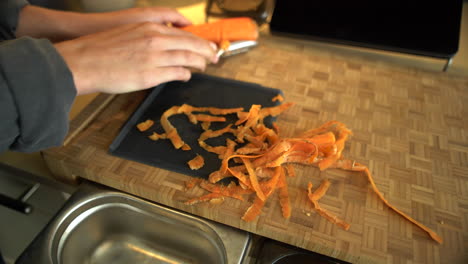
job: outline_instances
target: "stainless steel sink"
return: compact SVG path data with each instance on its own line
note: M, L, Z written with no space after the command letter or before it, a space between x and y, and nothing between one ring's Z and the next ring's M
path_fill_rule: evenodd
M128 263L132 264L143 263L241 263L249 245L250 239L249 233L165 207L119 192L114 191L86 182L70 199L49 225L45 228L20 257L16 263L90 264L109 263Z

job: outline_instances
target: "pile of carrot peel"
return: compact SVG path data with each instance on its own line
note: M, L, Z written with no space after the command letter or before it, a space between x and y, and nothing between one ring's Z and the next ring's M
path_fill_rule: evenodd
M198 186L209 192L205 195L188 200L184 204L191 205L203 202L208 202L216 204L223 202L225 198L232 198L244 201L246 195L253 196L253 202L241 218L247 222L254 221L261 213L263 207L274 192L278 190L278 198L283 217L290 218L292 209L289 198L287 178L296 176L292 164L312 165L318 167L322 171L328 169L339 169L356 172L363 173L369 182L373 191L385 205L424 231L435 241L442 244L442 238L433 231L396 208L387 201L377 188L368 167L343 157L342 153L348 138L352 133L344 124L337 121L330 121L317 128L308 130L293 138L281 138L277 124L273 123L273 128L267 127L264 123L264 118L268 116L277 116L294 104L285 103L272 107L263 107L253 104L248 112L244 112L242 108L225 109L206 107L195 107L187 105L175 106L167 110L162 116L160 121L165 131L164 135L153 133L153 140L169 139L175 148L185 150L192 149L179 136L176 128L171 125L168 118L175 114L185 114L192 123L202 122L202 127L204 131L197 142L206 150L217 154L222 163L219 170L212 172L207 180L194 178L186 183L186 190ZM304 189L311 203L312 207L318 214L339 227L348 230L351 225L321 206L319 201L326 193L331 184L326 178L314 192L312 182ZM215 130L210 129L210 122L225 122L222 115L237 113L238 121L233 124L226 125L223 129ZM205 141L210 138L218 137L230 133L234 139L226 138L226 146L210 146ZM203 158L199 155L187 164L193 169L200 169L203 165ZM232 182L228 185L220 185L218 181L232 177L236 178L238 183ZM272 100L282 102L283 98L279 95ZM204 112L209 114L194 114L194 112Z

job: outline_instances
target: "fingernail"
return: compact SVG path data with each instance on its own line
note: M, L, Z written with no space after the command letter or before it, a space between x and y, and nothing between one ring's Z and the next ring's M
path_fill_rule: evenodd
M217 46L216 43L212 42L210 42L210 46L211 46L213 50L217 50Z

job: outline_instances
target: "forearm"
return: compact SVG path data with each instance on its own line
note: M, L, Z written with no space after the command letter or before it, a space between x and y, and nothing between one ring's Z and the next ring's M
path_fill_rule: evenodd
M16 37L28 36L36 38L46 38L55 41L60 41L75 38L80 36L86 34L86 30L87 24L93 22L84 14L72 12L59 11L28 5L21 10L19 18L18 25L16 32Z
M182 26L188 25L191 23L175 11L164 8L135 8L119 11L103 13L83 13L52 10L29 5L22 9L20 16L16 33L17 37L28 36L38 38L46 38L55 41L63 41L90 34L103 31L125 24L149 21L161 24L167 23L171 23Z

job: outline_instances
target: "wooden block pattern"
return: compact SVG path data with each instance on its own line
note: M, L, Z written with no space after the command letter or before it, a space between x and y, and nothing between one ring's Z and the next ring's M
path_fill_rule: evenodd
M429 72L318 51L304 44L290 42L279 38L265 37L258 47L246 54L234 56L207 70L208 74L256 83L283 90L287 101L296 102L295 106L280 116L278 121L282 136L289 137L333 119L339 120L352 129L354 134L347 144L344 155L367 165L373 174L377 185L386 198L399 209L436 231L445 240L441 246L435 243L423 232L386 207L370 189L367 181L361 174L335 170L320 172L313 167L296 166L297 177L288 179L293 211L290 219L283 219L275 195L267 204L259 218L252 223L245 223L239 219L251 203L228 199L221 205L203 204L188 207L182 202L205 192L197 188L184 192L184 183L189 177L107 155L107 149L125 121L145 96L145 92L117 96L93 121L83 126L79 118L73 123L68 145L44 152L45 158L53 172L60 178L82 177L182 210L268 237L354 263L468 263L468 79L439 72ZM332 184L328 193L321 201L324 207L350 223L351 229L345 232L315 213L307 199L306 192L307 182L311 181L316 187L327 177ZM99 106L94 103L88 106L86 114Z

